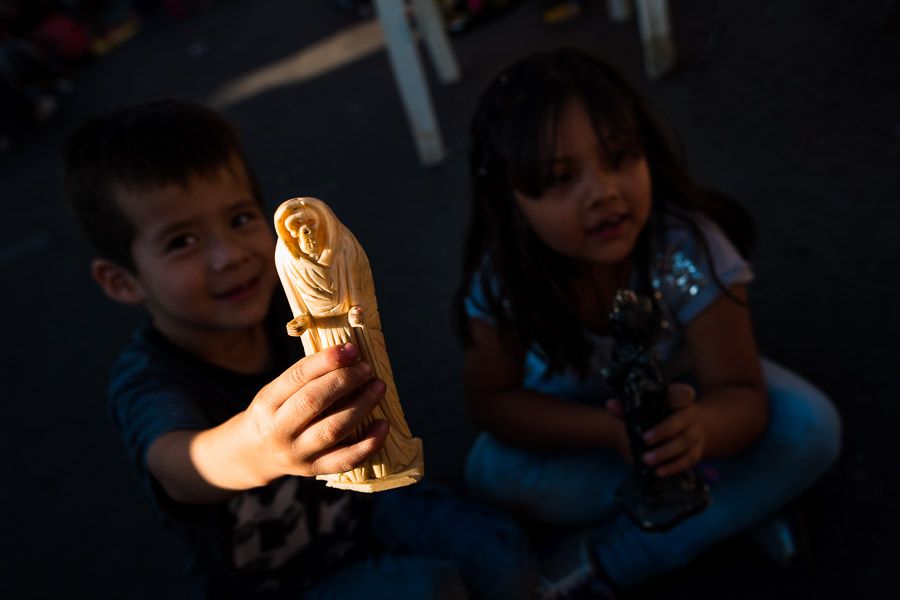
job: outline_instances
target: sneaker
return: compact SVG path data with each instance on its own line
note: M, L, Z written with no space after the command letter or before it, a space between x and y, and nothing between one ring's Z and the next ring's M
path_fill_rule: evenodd
M616 596L611 585L605 580L602 570L587 545L589 536L583 532L564 539L541 564L535 596L540 600L616 600Z
M784 509L749 530L748 536L752 544L756 547L772 562L781 569L791 570L801 565L806 559L804 548L805 540L798 522L798 516L792 510Z

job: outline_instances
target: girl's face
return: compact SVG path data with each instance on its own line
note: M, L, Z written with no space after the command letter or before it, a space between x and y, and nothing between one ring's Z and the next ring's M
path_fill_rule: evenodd
M555 141L555 155L545 167L544 179L547 183L539 197L531 197L515 191L515 199L524 217L539 239L559 254L577 260L613 265L620 263L630 256L640 233L648 220L651 208L651 180L646 158L626 155L615 138L601 142L595 133L592 121L582 101L573 97L564 105L559 117Z

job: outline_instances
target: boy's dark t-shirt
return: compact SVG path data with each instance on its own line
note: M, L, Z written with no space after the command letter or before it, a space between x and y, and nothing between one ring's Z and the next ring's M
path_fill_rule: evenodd
M214 597L238 597L263 591L299 587L362 554L367 543L362 538L369 512L369 497L326 487L323 482L300 477L284 477L267 486L242 492L225 502L209 505L185 505L172 500L146 468L147 448L162 434L177 430L202 430L218 425L246 408L260 389L304 355L300 344L286 336L275 336L277 363L270 373L244 375L206 363L171 343L148 322L136 331L131 342L112 367L109 402L112 421L123 440L131 462L167 521L175 524L185 536L190 554L189 572L193 585L203 595ZM284 327L268 321L269 331L281 331Z

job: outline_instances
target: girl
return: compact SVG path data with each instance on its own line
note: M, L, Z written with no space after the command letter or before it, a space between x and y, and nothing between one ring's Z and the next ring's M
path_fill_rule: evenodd
M557 578L545 572L544 595L553 596L572 586L607 580L613 587L629 588L685 563L715 543L759 523L810 485L833 463L839 451L840 421L829 400L808 382L757 355L745 287L754 277L746 258L755 235L748 215L728 198L700 187L690 176L671 136L632 84L612 66L578 50L564 49L530 55L502 72L483 93L471 125L470 173L473 203L455 312L465 351L465 392L471 419L482 430L467 459L466 480L475 497L507 507L529 521L574 531L579 560ZM670 379L692 382L671 384L667 399L673 414L644 435L651 449L641 457L630 454L619 401L608 397L601 370L611 357L610 314L616 289L629 288L652 297L663 328L657 344ZM703 463L717 474L708 509L663 533L647 534L631 523L614 505L613 494L638 459L666 477Z

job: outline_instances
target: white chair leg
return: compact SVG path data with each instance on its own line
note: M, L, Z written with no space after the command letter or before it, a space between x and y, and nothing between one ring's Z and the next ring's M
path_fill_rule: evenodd
M671 70L675 63L675 46L672 38L668 4L668 0L636 0L638 22L643 49L645 71L649 78L656 79Z
M443 19L434 0L412 0L418 25L425 44L441 83L445 85L457 82L461 77L460 69L448 37Z
M388 55L420 160L424 166L432 166L441 162L445 155L445 149L441 132L436 118L423 69L405 15L404 2L397 0L374 0L375 7L384 32Z
M611 21L616 22L626 22L631 19L633 12L633 7L632 0L607 0L607 5L608 15Z

